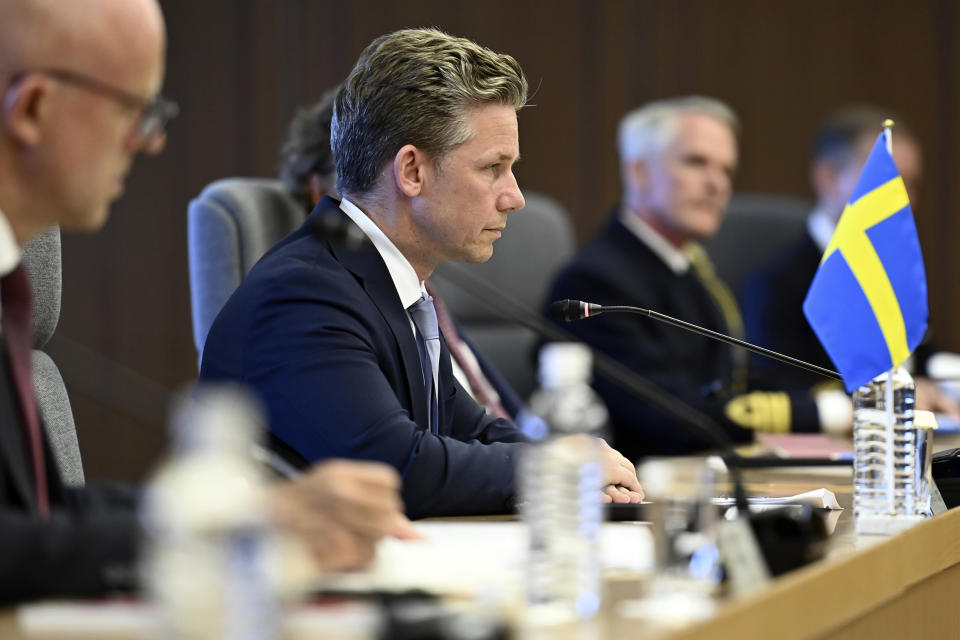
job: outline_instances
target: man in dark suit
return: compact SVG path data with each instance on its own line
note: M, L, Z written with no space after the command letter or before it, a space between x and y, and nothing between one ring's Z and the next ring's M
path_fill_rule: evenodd
M401 472L406 510L413 517L507 511L515 495L514 470L525 439L512 423L486 415L453 378L446 342L439 336L431 299L422 285L441 260L487 261L510 213L525 204L511 169L518 157L517 112L526 100L527 83L515 59L433 29L410 29L382 36L367 47L336 97L331 139L342 201L324 197L302 228L277 245L253 268L213 323L204 350L200 378L242 380L259 391L267 407L272 432L285 452L308 461L335 454L386 461ZM634 466L604 444L605 499L631 502L640 498ZM330 228L345 228L347 240L338 240Z
M698 241L712 236L718 229L731 194L733 176L737 167L737 118L727 106L713 99L693 96L653 102L628 114L621 120L618 137L624 200L613 212L609 223L558 276L548 300L572 298L608 305L632 305L648 308L722 333L743 334L737 304L726 285L716 276ZM775 391L757 390L747 393L746 352L650 319L626 314L606 314L563 326L571 332L662 387L667 392L708 414L737 442L751 439L754 430L781 432L817 429L816 407L808 400ZM713 446L713 441L676 425L674 419L640 402L607 378L598 377L597 389L610 408L615 434L614 445L628 456L685 453Z
M94 231L105 223L110 203L121 194L124 176L138 153L155 154L164 146L164 124L177 108L158 94L163 78L165 38L163 20L156 0L75 0L65 3L46 0L8 0L0 4L0 76L5 82L0 117L0 313L2 328L0 371L0 576L0 603L39 597L93 595L134 585L136 572L133 566L139 537L135 489L113 485L74 489L64 487L42 430L30 381L30 290L19 262L22 247L41 230L56 223L67 229ZM304 535L322 569L354 566L370 558L375 542L385 534L410 535L409 524L400 512L397 474L386 466L338 461L314 469L300 480L275 487L271 495L278 522Z
M784 251L746 276L738 292L748 340L782 353L795 356L828 368L834 366L802 313L802 305L822 257L880 131L881 124L892 112L874 106L863 105L848 107L831 114L819 128L814 137L810 166L810 178L817 204L807 219L807 232ZM909 127L897 116L893 145L893 156L912 203L916 204L922 169L921 149ZM753 370L771 383L784 388L804 389L823 385L823 379L811 373L768 359L755 357L751 363ZM916 380L918 407L959 415L957 405L943 395L927 380L921 378ZM917 351L922 355L929 350L928 346Z
M330 134L334 100L340 86L326 91L316 103L298 110L291 122L287 139L281 151L280 177L291 194L304 205L307 214L327 195L337 198L336 183L336 170L330 145ZM491 415L514 421L524 404L519 395L496 368L476 347L440 298L438 292L427 282L425 287L434 300L440 328L450 351L454 376L464 389Z

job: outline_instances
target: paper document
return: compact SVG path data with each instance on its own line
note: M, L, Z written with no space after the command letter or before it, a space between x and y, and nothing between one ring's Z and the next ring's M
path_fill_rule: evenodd
M823 488L791 496L779 497L748 497L749 505L808 505L812 507L833 510L842 510L833 492L825 488ZM710 501L717 506L732 506L736 503L734 497L718 497Z
M380 543L373 566L368 571L331 577L316 586L322 589L403 591L417 589L437 593L474 597L480 594L522 595L528 539L526 525L521 521L498 522L437 522L415 522L416 529L424 536L423 540L404 541L387 538ZM651 570L653 563L653 543L650 529L641 523L603 523L600 535L601 563L604 570L642 572Z

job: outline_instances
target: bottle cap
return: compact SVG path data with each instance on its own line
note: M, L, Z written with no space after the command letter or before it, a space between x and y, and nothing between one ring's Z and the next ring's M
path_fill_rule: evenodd
M238 452L246 455L252 443L258 440L263 428L263 412L259 404L249 392L235 385L208 385L199 387L178 402L170 423L171 436L175 450L181 452L213 448Z
M553 388L581 383L589 383L591 378L592 354L589 348L585 345L573 342L545 344L540 353L538 377L541 385L546 388Z

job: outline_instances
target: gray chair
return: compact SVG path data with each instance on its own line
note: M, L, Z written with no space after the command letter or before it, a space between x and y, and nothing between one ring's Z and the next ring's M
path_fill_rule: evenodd
M62 271L60 235L58 227L53 227L36 237L24 250L23 263L31 284L33 300L33 329L34 347L32 360L34 388L38 403L38 409L63 481L67 486L82 486L85 480L75 424L66 388L58 368L49 355L43 350L52 336L58 324L61 299Z
M299 226L307 216L304 207L291 196L279 180L259 178L226 178L211 183L188 206L188 252L194 337L199 361L208 332L219 311L250 269L268 249Z
M704 245L721 278L735 290L744 277L806 233L806 219L812 208L812 202L797 197L757 193L740 193L732 198L724 221L718 233Z
M510 214L507 227L502 238L495 242L493 258L484 264L456 265L490 284L503 295L523 305L535 313L539 313L556 272L571 259L576 249L574 232L567 212L558 202L542 194L524 191L526 205L524 209ZM533 350L540 337L514 321L503 318L495 308L441 277L445 269L441 268L431 280L440 292L449 308L479 350L495 366L522 397L527 397L536 386L535 357Z

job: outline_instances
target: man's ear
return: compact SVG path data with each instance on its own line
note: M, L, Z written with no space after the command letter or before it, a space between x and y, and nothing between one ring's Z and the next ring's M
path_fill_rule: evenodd
M836 188L838 172L837 168L831 163L827 162L816 162L810 169L810 179L811 185L818 200L832 197Z
M10 88L4 96L1 115L3 126L8 135L23 147L34 147L40 142L42 135L42 128L44 101L48 94L50 85L47 80L37 74L29 74Z
M642 158L637 158L629 162L626 172L630 185L637 191L641 192L645 191L649 183L649 169L646 160Z
M395 155L393 167L394 178L398 189L406 196L413 197L420 195L424 185L424 175L425 166L430 160L424 152L413 145L407 143Z

